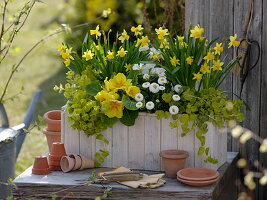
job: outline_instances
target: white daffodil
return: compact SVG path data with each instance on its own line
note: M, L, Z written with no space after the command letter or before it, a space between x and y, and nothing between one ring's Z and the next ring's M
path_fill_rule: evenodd
M140 47L139 50L140 52L149 50L149 46L145 45L147 46Z
M180 96L178 95L173 95L172 98L174 101L179 101L180 100Z
M150 101L146 103L146 109L151 110L154 108L154 103L151 101Z
M146 74L143 75L143 79L148 80L150 77L150 75L146 73Z
M162 76L164 77L159 77L158 79L158 83L161 85L165 85L163 84L167 83L167 81L166 77Z
M174 105L170 107L169 110L169 111L171 115L175 115L178 114L179 110L180 109L176 106Z
M159 90L165 90L165 86L159 86Z
M145 74L150 74L151 70L155 67L155 64L146 64L142 66L142 72L143 76Z
M143 103L141 102L137 102L136 104L136 108L141 108L143 105Z
M149 82L144 82L142 85L143 88L149 88L150 84Z
M179 92L182 87L182 86L178 84L174 86L174 90L177 94Z
M159 85L157 83L153 83L151 84L150 84L149 88L150 92L154 93L158 93L159 91Z
M135 96L135 100L139 102L139 101L143 101L144 97L141 93L137 93Z

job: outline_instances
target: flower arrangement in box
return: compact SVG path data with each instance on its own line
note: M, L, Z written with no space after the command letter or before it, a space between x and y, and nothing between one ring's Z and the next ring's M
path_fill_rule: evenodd
M83 131L87 136L96 135L97 139L109 143L101 132L119 121L128 127L134 125L139 112L155 113L158 119L172 117L171 127L181 127L183 137L192 130L196 129L196 137L202 143L197 154L206 156L205 162L217 163L217 159L212 157L209 153L209 147L205 146L205 134L207 130L207 121L220 128L224 127L226 121L231 120L243 121L244 117L240 109L244 103L240 100L230 100L224 92L218 89L224 79L240 58L235 58L228 63L220 57L224 50L226 41L222 43L216 43L216 39L210 42L202 36L205 30L198 25L189 29L188 34L184 36L170 36L168 29L161 27L155 29L156 37L152 38L143 35L143 27L139 25L131 28L129 33L124 30L117 37L115 42L109 42L109 33L104 33L98 25L95 30L91 30L86 36L82 48L82 55L78 55L71 48L64 44L58 47L66 66L69 70L66 75L68 84L55 86L55 90L62 92L68 100L66 109L71 128ZM109 153L105 149L94 155L99 165ZM240 45L235 36L230 36L229 47Z

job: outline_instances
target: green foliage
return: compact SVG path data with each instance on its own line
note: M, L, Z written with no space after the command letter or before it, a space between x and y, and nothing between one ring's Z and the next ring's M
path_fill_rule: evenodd
M99 92L103 89L102 88L101 85L99 81L94 81L92 82L88 85L87 85L85 89L89 95L94 96Z
M123 104L125 107L126 108L129 110L137 110L136 104L137 102L130 99L128 96L124 95L123 94L122 100Z
M124 125L129 126L133 126L135 123L136 118L138 117L138 113L140 112L136 111L135 111L124 109L123 113L123 117L120 120Z
M96 167L100 167L102 163L103 163L105 159L110 153L106 150L101 149L100 151L95 153L95 165Z

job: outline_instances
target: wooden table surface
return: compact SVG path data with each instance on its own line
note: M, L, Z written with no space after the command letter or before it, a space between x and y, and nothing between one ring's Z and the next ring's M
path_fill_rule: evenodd
M110 170L106 168L101 168L89 169L81 171L76 171L68 173L58 172L53 172L47 175L35 175L31 174L31 167L30 167L13 181L17 186L13 191L14 197L18 199L26 199L31 197L35 197L35 199L50 199L53 194L57 195L59 200L60 198L69 199L93 199L97 196L101 196L105 188L100 184L84 185L84 184L93 171L100 172ZM109 199L201 199L205 200L212 199L219 199L222 192L227 185L235 181L236 171L235 162L239 153L233 152L228 152L227 158L227 162L218 170L221 177L217 183L204 187L191 187L179 182L175 179L165 178L166 184L162 187L155 189L134 189L115 183L105 184L104 186L112 186L112 193ZM144 173L151 174L160 172L144 171Z

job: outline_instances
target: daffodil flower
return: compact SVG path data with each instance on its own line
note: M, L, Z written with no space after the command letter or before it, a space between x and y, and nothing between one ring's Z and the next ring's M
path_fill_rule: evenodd
M61 52L61 56L63 59L67 59L68 58L73 60L74 58L71 56L72 48L69 48L65 49L65 51Z
M96 35L96 39L99 39L97 38L101 36L101 32L99 30L99 26L98 24L95 30L90 30L90 35Z
M186 58L186 63L190 65L192 64L194 60L192 56Z
M170 58L171 65L175 67L177 65L178 65L180 60L175 57L177 56L172 56L174 57Z
M205 64L201 65L200 72L204 74L209 73L210 73L210 68L207 63L203 63Z
M137 40L136 47L138 46L143 47L144 46L148 46L148 44L150 41L148 37L149 36L143 36Z
M142 32L143 28L142 25L138 25L137 27L132 26L131 28L131 32L133 32L135 36L142 35L143 34Z
M165 36L169 35L168 29L167 29L160 27L158 30L157 28L155 29L157 36L158 34L158 39L161 40L162 40L166 37Z
M235 36L230 36L230 40L228 48L232 47L233 46L238 47L240 45L240 41L238 41L236 40L237 36L237 34L233 35Z
M199 24L198 25L193 28L195 29L190 30L190 34L191 32L190 37L198 38L201 39L202 37L203 32L204 34L204 28L201 28Z
M222 67L224 64L225 63L220 61L220 60L217 60L213 61L213 64L212 69L222 71Z
M59 45L57 48L58 51L63 52L67 49L67 46L65 45Z
M91 50L87 50L86 53L85 51L82 57L86 59L86 61L91 60L93 58L94 54L94 52L93 54Z
M130 71L132 69L132 65L131 64L127 64L124 66L126 69L126 71Z
M215 55L211 52L208 52L206 56L205 55L204 60L209 61L214 60L215 59Z
M122 48L117 52L117 56L122 57L124 57L127 53L129 51L125 51L124 48Z
M222 47L222 43L216 43L216 46L213 48L215 52L215 55L220 55L221 53L222 51L223 53L224 47Z
M114 57L114 52L109 50L107 53L107 56L105 56L109 59L113 59Z
M68 67L69 66L71 62L69 58L67 58L64 62L65 66Z
M202 79L203 74L199 73L196 74L195 73L193 79L195 79L199 81Z
M125 30L124 29L120 37L118 39L122 42L120 43L124 43L125 40L129 40L129 36Z

